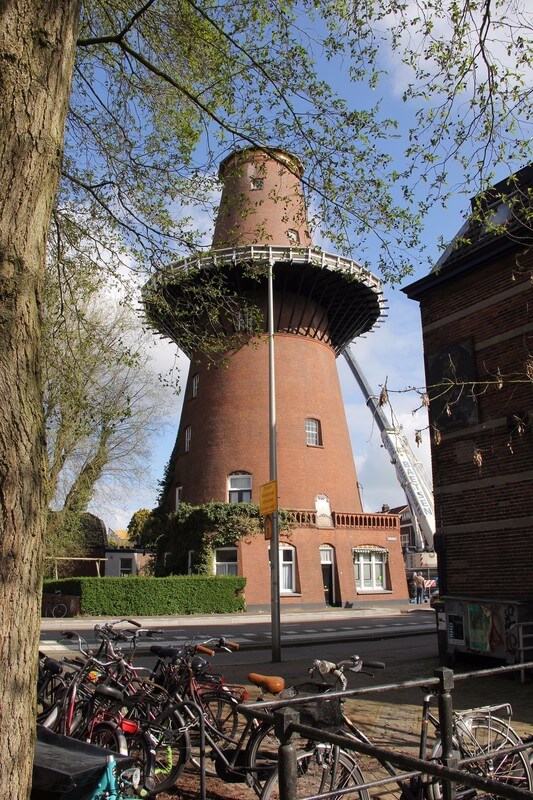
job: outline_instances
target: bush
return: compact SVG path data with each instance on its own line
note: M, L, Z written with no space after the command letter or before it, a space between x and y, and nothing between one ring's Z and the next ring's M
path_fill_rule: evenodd
M177 615L203 613L235 613L245 611L244 589L246 581L244 577L226 576L183 575L163 578L137 577L76 578L44 581L43 592L49 594L59 589L64 595L74 595L80 597L81 615L102 616L142 616Z

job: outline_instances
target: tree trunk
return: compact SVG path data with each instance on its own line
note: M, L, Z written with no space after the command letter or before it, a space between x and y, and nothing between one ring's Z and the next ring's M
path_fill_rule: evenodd
M40 377L40 298L45 264L46 238L59 176L65 124L73 68L80 4L77 0L0 0L0 247L0 697L0 730L3 736L0 751L0 796L16 800L25 800L29 796L35 723L34 716L37 653L39 637L45 503L44 438Z

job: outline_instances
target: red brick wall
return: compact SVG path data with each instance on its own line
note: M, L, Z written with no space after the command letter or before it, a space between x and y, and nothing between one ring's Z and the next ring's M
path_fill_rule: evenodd
M281 605L286 606L306 604L324 605L325 599L319 549L320 545L328 544L334 548L337 602L343 606L353 604L403 600L408 598L405 571L400 544L399 518L396 519L396 527L388 529L333 529L297 528L293 530L290 537L281 536L280 540L288 543L296 548L298 591L295 595L281 595ZM247 578L246 595L246 606L269 605L271 593L268 554L269 543L258 537L239 544L239 568ZM387 548L389 552L387 573L388 588L393 590L385 592L356 592L352 547L371 544Z
M432 444L432 457L437 527L445 536L445 550L442 556L446 587L444 593L498 599L533 600L533 402L532 381L527 379L527 362L533 352L533 290L530 279L533 257L512 254L498 262L474 268L427 291L420 300L425 353L432 353L447 345L469 338L473 339L478 388L479 424L443 432L441 444ZM529 411L529 425L523 435L518 435L513 415ZM483 381L498 381L498 372L502 374L503 386L483 385ZM481 454L481 466L474 465L474 450Z
M362 509L357 486L357 478L338 378L334 353L329 347L311 338L288 334L277 334L275 340L277 415L278 488L280 507L294 509L314 509L316 494L323 493L329 497L332 510L359 513ZM227 476L234 471L246 471L253 475L252 501L259 502L259 486L269 480L268 349L266 339L260 343L244 347L233 356L228 366L209 369L191 366L179 431L179 452L176 460L175 485L183 486L182 501L195 504L213 501L227 501ZM310 448L306 443L305 418L317 418L321 424L323 446ZM198 397L191 397L191 383L194 373L200 374ZM189 425L192 431L190 452L184 452L184 431Z
M213 244L216 248L261 243L268 245L288 245L308 247L312 244L307 221L306 208L299 173L299 161L277 150L277 156L291 167L292 172L277 161L270 158L260 151L246 150L235 155L228 160L222 170L224 182L224 188L216 223ZM252 180L263 180L263 187L252 190ZM289 231L296 232L296 237L290 235Z

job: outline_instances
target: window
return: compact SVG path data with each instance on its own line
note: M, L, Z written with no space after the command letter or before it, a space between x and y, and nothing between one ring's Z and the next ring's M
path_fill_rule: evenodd
M356 589L363 591L377 591L387 589L386 568L388 557L388 551L384 548L368 546L355 548L353 554L355 577Z
M332 546L326 544L319 547L321 564L333 564L333 550Z
M198 373L193 376L192 383L192 397L195 398L198 396L198 392L199 382L200 377Z
M251 502L252 490L252 475L248 473L239 472L228 475L228 502L232 503Z
M320 423L318 419L309 418L305 420L306 442L307 446L318 446L322 445Z
M191 426L187 426L185 430L185 452L188 452L190 449L191 438L192 430Z
M296 590L296 569L295 548L289 545L281 544L279 548L280 574L280 593L294 593Z
M177 511L179 507L181 501L182 493L182 486L177 486L175 489L175 510Z
M499 227L504 226L508 221L511 216L511 206L505 202L501 202L489 208L483 226L483 231L484 233L497 231Z
M427 385L431 387L429 391L430 397L429 415L431 424L438 430L450 430L479 424L480 420L478 403L474 391L466 390L469 385L474 386L477 379L476 359L473 339L467 339L446 345L437 351L426 355L426 375Z
M133 558L120 558L120 577L128 576L133 574Z
M241 333L251 333L254 329L254 321L255 319L253 310L249 308L240 308L235 319L235 331Z
M288 229L287 232L287 236L290 242L295 244L299 244L300 242L300 237L298 231L294 229Z
M296 593L296 551L294 547L283 543L279 545L279 570L280 594ZM270 558L270 547L269 549L269 560Z
M214 574L218 576L223 575L238 575L238 562L237 547L227 547L223 548L218 548L215 550L214 569Z
M251 189L254 190L260 190L264 188L264 178L260 177L252 177L250 180Z

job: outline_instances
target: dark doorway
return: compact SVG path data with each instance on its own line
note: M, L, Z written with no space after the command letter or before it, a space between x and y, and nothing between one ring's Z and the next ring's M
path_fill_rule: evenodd
M324 590L325 597L325 601L327 605L334 605L333 573L333 564L322 563L322 570Z

